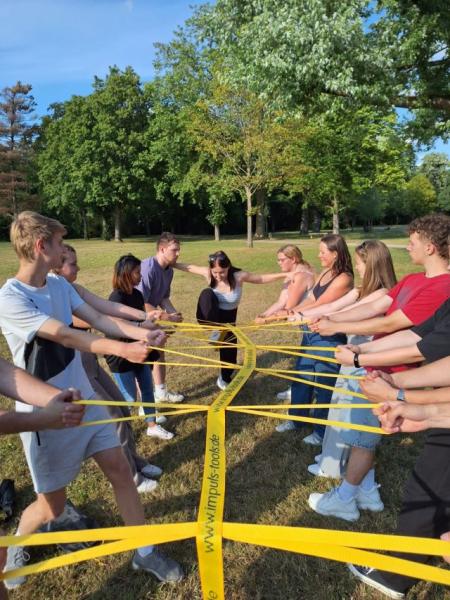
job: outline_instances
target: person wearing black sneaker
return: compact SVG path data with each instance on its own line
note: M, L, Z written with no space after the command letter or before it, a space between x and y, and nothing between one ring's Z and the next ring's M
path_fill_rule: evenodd
M450 356L432 363L416 369L388 375L375 372L363 382L361 386L363 391L371 401L383 403L379 409L374 409L374 413L378 415L382 426L390 433L397 431L420 431L427 426L434 428L429 430L424 446L408 479L404 491L404 497L396 529L397 535L447 539L450 528L450 471L448 467L450 455L450 430L442 428L450 425L450 418L445 419L445 410L430 409L434 402L443 407L450 401ZM407 592L417 581L413 578L388 572L348 565L352 574L369 586L373 587L391 598L404 598ZM430 562L433 556L413 554L414 555L394 554L401 558L407 558L420 563ZM406 403L404 414L396 406ZM433 386L432 390L418 389ZM399 395L403 397L402 401L396 401Z

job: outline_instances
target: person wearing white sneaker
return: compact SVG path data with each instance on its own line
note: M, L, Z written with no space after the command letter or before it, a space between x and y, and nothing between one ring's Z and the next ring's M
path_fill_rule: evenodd
M227 388L228 384L222 377L220 374L216 381L216 384L219 389L223 391L224 390Z
M154 491L158 486L158 482L152 479L144 477L139 485L137 485L137 489L138 493L150 493Z
M235 325L238 307L241 299L243 285L245 282L257 284L269 283L277 280L286 278L286 273L266 274L259 274L243 271L233 266L228 256L222 250L209 255L207 267L190 264L177 263L173 265L176 269L203 277L209 286L200 293L197 305L196 316L198 322L215 327L228 324ZM236 364L237 358L236 338L231 331L222 329L225 333L222 342L214 341L219 348L219 355L222 363ZM223 366L220 370L220 376L217 382L218 386L222 385L222 381L226 384L230 383L233 375L234 367ZM219 330L213 329L211 335Z
M137 399L137 389L138 385L142 402L149 403L154 403L152 375L151 370L148 364L138 364L132 363L123 358L110 355L106 357L106 361L122 394L127 401L134 403ZM114 290L110 296L110 301L118 302L134 308L143 310L144 302L141 292L134 287L141 280L141 261L132 255L123 255L116 263L114 267L113 286ZM148 426L146 435L168 440L174 436L156 423L155 408L143 406L143 410ZM152 351L149 356L154 355L159 353Z
M291 399L291 389L289 386L289 388L285 390L278 393L277 394L276 396L277 400L284 401L290 401Z
M318 493L314 493L309 496L308 502L310 507L319 514L327 516L334 516L351 522L358 521L360 514L354 497L343 499L339 493L338 488L333 488L331 491L323 494Z
M159 425L155 424L149 425L145 434L150 437L154 437L163 440L170 440L174 437L174 433L168 431Z
M180 242L173 233L163 232L158 239L156 245L156 255L143 260L141 264L141 279L137 286L143 297L145 311L150 312L158 308L162 309L161 319L176 322L182 322L182 314L177 312L170 299L171 287L173 276L173 268L180 254ZM174 392L168 391L166 387L166 368L164 364L165 358L164 352L160 352L160 362L156 362L153 369L155 388L154 394L156 402L163 402L178 403L184 401L184 395Z

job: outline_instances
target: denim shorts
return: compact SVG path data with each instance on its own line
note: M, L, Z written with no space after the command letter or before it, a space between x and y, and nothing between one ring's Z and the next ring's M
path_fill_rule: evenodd
M361 398L335 392L333 399L333 403L338 403L346 402L354 404L366 404L371 408L365 409L356 408L350 410L350 416L349 421L354 424L357 424L376 427L380 426L379 420L373 413L371 409L372 404L371 402ZM359 447L374 451L381 438L380 434L354 430L346 430L342 429L339 434L341 439L347 444L353 447ZM359 380L350 379L340 380L342 388L355 392L361 392ZM353 369L349 374L354 375L364 376L366 373L365 369Z

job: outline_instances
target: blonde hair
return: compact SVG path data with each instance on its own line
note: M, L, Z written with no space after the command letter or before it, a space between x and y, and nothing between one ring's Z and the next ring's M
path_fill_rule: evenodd
M59 233L66 234L66 229L60 222L55 219L49 218L32 211L22 211L11 224L10 233L10 239L14 249L19 259L25 259L30 262L35 258L34 251L34 247L37 240L40 239L47 241L51 239L55 233Z
M364 263L366 267L365 272L360 290L359 299L363 298L375 291L382 288L391 289L397 282L396 276L390 251L384 243L378 240L367 240L356 247L355 251Z
M280 253L284 254L288 258L292 259L298 264L304 265L310 267L309 263L304 260L302 253L299 247L293 244L287 244L277 249L277 254Z

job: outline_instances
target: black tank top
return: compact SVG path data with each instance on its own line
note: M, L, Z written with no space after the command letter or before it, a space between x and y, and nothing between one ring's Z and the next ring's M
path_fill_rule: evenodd
M318 281L313 288L312 292L314 296L315 300L318 300L325 292L333 281L336 279L337 275L336 275L329 280L326 284L320 286L320 282L324 276L324 275L329 272L327 270L321 277Z

